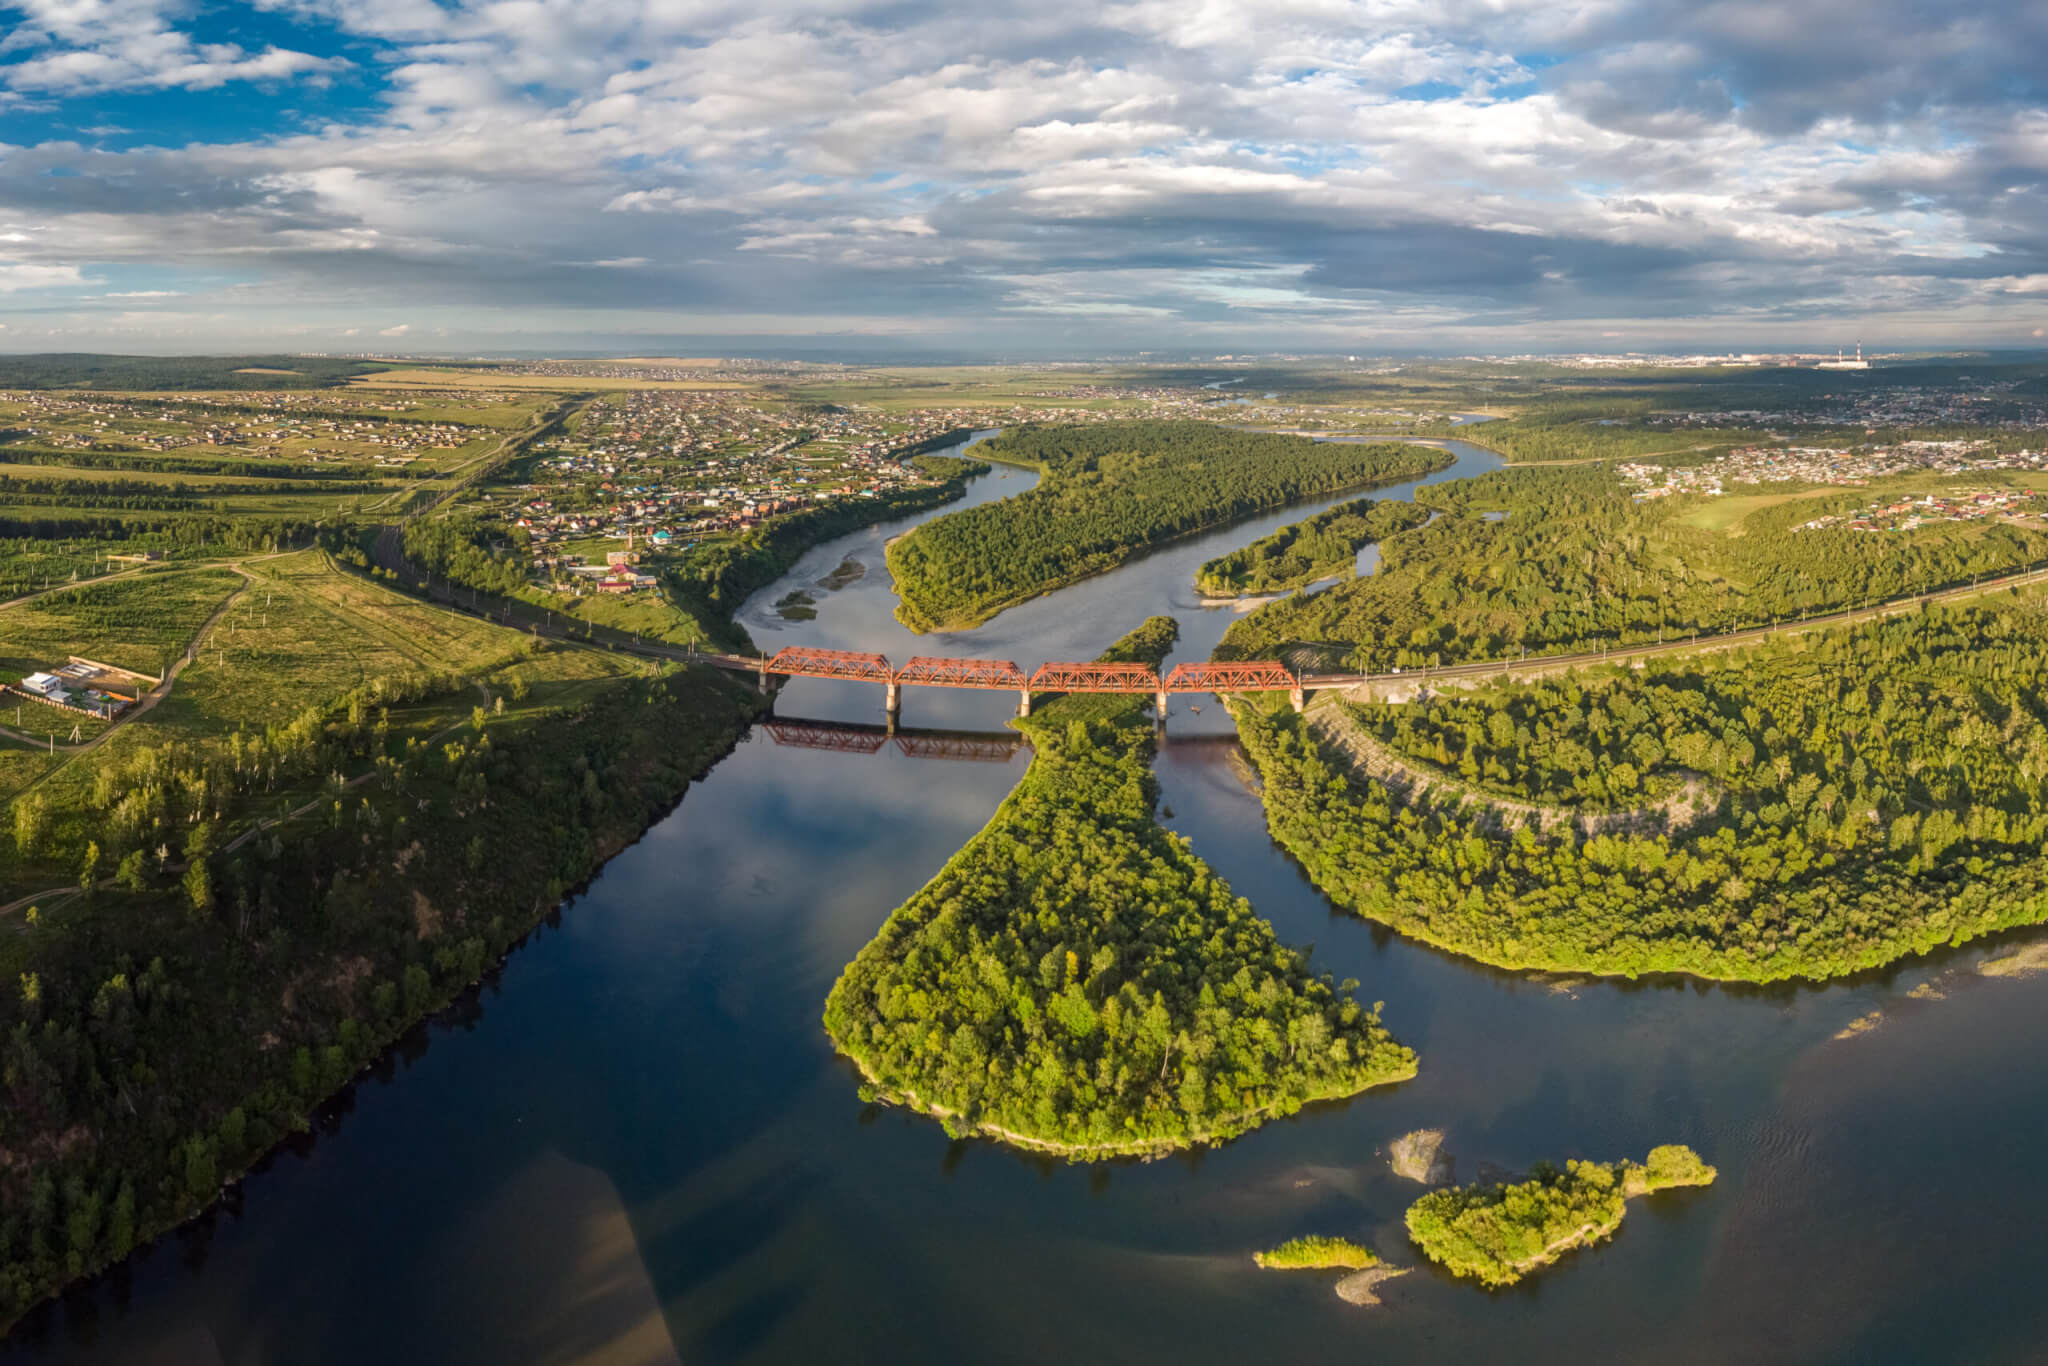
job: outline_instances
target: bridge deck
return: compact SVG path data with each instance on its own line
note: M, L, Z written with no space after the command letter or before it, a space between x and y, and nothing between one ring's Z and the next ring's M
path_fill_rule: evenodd
M1246 691L1287 691L1297 687L1296 679L1283 665L1275 661L1234 661L1205 663L1184 663L1176 665L1163 679L1163 690L1169 693L1188 693Z
M1269 660L1178 664L1162 678L1155 669L1143 664L1048 661L1028 674L1012 660L941 656L915 656L899 669L881 654L792 645L768 658L698 653L693 660L727 670L792 677L820 678L925 687L1052 692L1146 693L1190 693L1292 690L1301 686L1334 686L1363 680L1363 676L1296 676L1282 663Z
M1160 689L1160 678L1151 667L1139 664L1084 662L1048 662L1040 666L1029 679L1032 691L1043 692L1154 693Z
M894 680L894 672L888 660L883 655L810 647L784 647L767 664L767 672L790 676L847 679L888 683Z
M907 685L966 688L1019 690L1029 685L1028 677L1015 662L1006 660L927 656L917 656L910 659L895 675L895 682Z

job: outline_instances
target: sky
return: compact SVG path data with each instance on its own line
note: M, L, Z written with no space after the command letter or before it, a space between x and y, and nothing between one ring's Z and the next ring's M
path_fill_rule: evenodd
M2040 345L2048 324L2048 4L1925 0L1044 0L998 7L902 0L0 0L0 350L783 354L1082 357L1143 351L1464 352Z

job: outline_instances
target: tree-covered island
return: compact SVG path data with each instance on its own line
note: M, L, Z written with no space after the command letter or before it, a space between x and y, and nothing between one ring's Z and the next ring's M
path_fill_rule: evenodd
M1197 573L1197 587L1205 594L1222 597L1281 592L1304 586L1324 577L1350 574L1360 550L1396 532L1425 524L1434 513L1416 502L1362 498L1338 506L1282 528L1242 548L1204 563Z
M1410 1236L1425 1255L1458 1277L1475 1279L1492 1288L1509 1286L1565 1254L1611 1236L1623 1220L1628 1199L1662 1189L1712 1184L1718 1173L1689 1148L1669 1144L1652 1150L1644 1164L1570 1161L1562 1169L1541 1163L1521 1182L1459 1187L1431 1192L1413 1203L1405 1216Z
M890 918L842 975L827 999L824 1020L835 1043L868 1075L873 1094L942 1117L953 1132L984 1135L1077 1160L1158 1153L1239 1135L1273 1116L1413 1075L1416 1058L1341 986L1318 974L1176 837L1155 824L1150 731L1140 699L1078 696L1050 704L1024 723L1037 753L1026 776L981 833ZM1154 618L1104 658L1162 657L1174 638L1171 619Z
M925 523L889 547L888 560L901 601L897 616L915 631L955 630L974 626L1017 603L1114 567L1149 546L1307 497L1418 476L1451 462L1441 449L1398 443L1320 443L1303 437L1251 432L1193 421L1145 421L1076 426L1023 426L976 448L976 455L1039 469L1040 484L1013 498L959 511Z

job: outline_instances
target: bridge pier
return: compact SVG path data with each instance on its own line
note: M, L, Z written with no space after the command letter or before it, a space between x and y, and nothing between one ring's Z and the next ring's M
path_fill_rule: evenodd
M885 712L892 722L896 719L900 711L900 692L899 685L896 681L892 680L886 684L885 701Z
M1157 724L1163 728L1167 718L1169 707L1169 694L1162 688L1155 693L1155 719Z
M1027 687L1020 690L1020 701L1017 715L1021 718L1028 718L1031 714L1031 690Z
M1306 700L1306 690L1298 683L1290 692L1290 700L1294 711L1299 714L1305 710Z

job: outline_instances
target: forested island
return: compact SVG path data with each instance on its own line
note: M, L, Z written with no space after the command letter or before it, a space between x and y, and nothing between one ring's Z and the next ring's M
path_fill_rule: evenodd
M1204 563L1197 572L1197 588L1213 597L1241 596L1288 591L1333 575L1349 576L1360 550L1394 533L1426 523L1433 514L1430 509L1411 501L1382 501L1362 497L1280 529L1240 549Z
M1644 1164L1568 1161L1563 1169L1541 1163L1522 1182L1460 1187L1431 1192L1417 1200L1405 1214L1410 1236L1425 1255L1458 1277L1475 1279L1492 1288L1510 1286L1568 1252L1610 1237L1624 1219L1627 1199L1664 1189L1712 1184L1718 1173L1688 1147L1669 1145L1653 1148Z
M1113 567L1145 547L1317 494L1414 477L1449 463L1451 456L1436 448L1397 443L1321 443L1301 437L1256 433L1194 421L1143 421L1074 426L1023 426L976 448L977 455L1037 468L1043 477L1037 486L1012 498L933 519L891 545L887 557L901 601L897 616L915 631L963 629L978 624L1009 606Z
M1263 1269L1328 1269L1363 1270L1378 1265L1380 1259L1369 1249L1348 1239L1323 1235L1310 1235L1291 1239L1275 1248L1254 1253L1254 1262Z
M2003 596L1986 606L1927 608L1877 624L1841 628L1724 656L1694 656L1601 677L1510 687L1408 708L1316 706L1305 719L1237 708L1240 734L1262 777L1269 829L1335 903L1435 945L1505 967L1633 975L1657 970L1753 981L1840 976L2048 917L2048 733L2036 701L2048 679L2048 614L2037 599ZM1696 810L1652 812L1590 833L1490 806L1488 792L1572 812L1628 806L1687 781L1695 786ZM1467 792L1442 798L1358 770L1332 743L1355 724L1411 770L1457 776Z
M2010 572L2048 559L2048 527L2014 522L1930 524L1907 537L1874 535L1846 528L1799 530L1801 524L1845 501L1868 500L1866 489L1762 507L1741 521L1738 536L1703 518L1700 506L1674 499L1640 503L1607 466L1515 468L1417 490L1416 502L1445 515L1386 542L1375 574L1268 604L1232 625L1217 652L1221 658L1265 658L1302 643L1319 648L1327 665L1365 672L1667 641L1784 621ZM1899 481L1902 491L1926 487L1923 481Z
M1022 723L1037 753L1026 776L980 834L889 920L846 970L826 1000L824 1024L839 1048L863 1068L874 1095L939 1116L957 1134L979 1134L1078 1160L1161 1152L1235 1137L1273 1116L1414 1074L1416 1057L1349 995L1356 986L1320 976L1180 841L1155 823L1151 731L1138 698L1094 696L1056 700ZM1154 618L1103 658L1159 662L1175 637L1171 618Z

